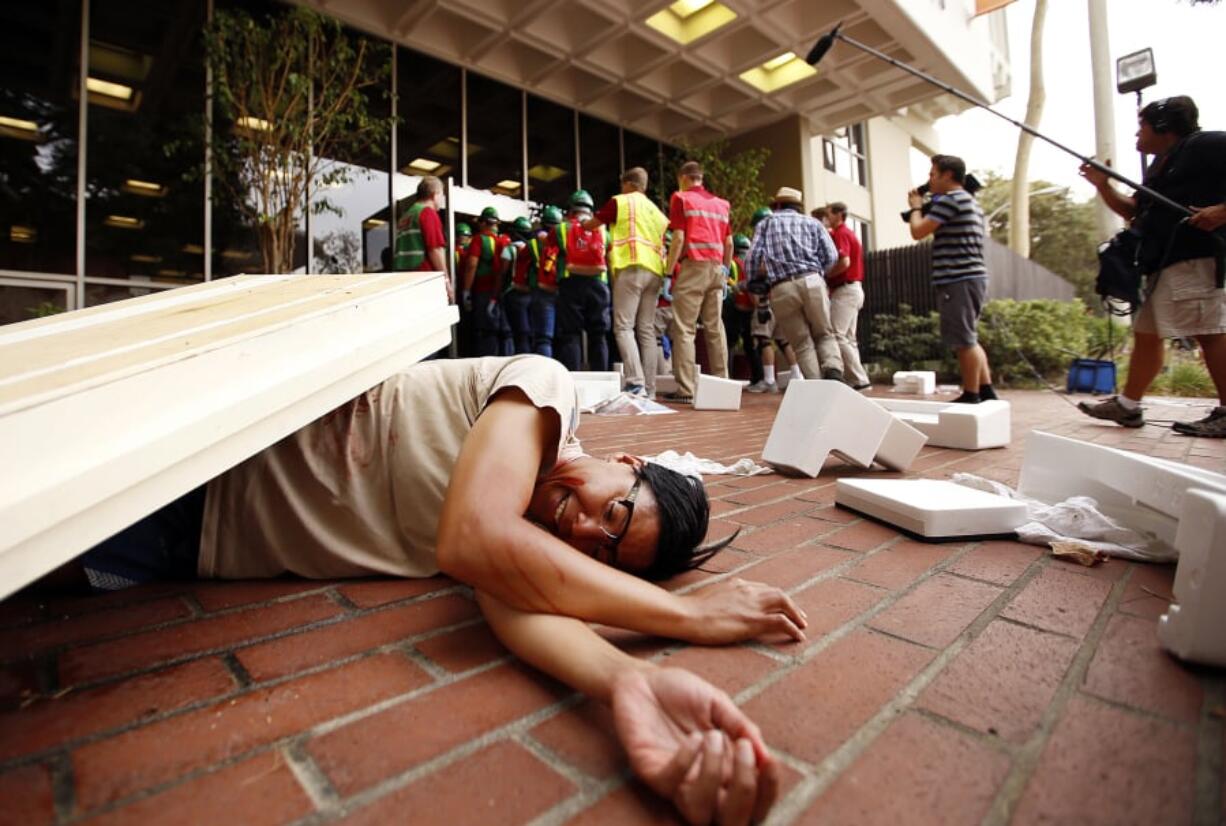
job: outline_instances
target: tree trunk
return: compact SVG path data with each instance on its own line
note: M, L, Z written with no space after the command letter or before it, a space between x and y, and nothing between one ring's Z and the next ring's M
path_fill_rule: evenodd
M1023 257L1029 257L1030 241L1028 166L1034 136L1020 131L1013 174L1009 224L1009 247ZM1036 0L1031 36L1030 77L1030 88L1024 123L1036 129L1041 118L1045 98L1042 65L1042 37L1048 0Z

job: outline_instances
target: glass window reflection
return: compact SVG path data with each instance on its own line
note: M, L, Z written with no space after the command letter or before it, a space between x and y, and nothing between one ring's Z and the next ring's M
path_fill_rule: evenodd
M523 197L522 91L518 89L470 72L467 74L468 128L468 185L473 188L482 189L515 198Z

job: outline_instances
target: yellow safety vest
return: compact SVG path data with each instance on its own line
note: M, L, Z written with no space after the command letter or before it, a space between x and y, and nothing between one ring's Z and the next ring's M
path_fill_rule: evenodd
M609 254L610 269L614 272L633 266L641 267L663 277L663 236L668 224L667 219L649 198L638 192L613 196L618 206L616 223L611 227L611 248Z

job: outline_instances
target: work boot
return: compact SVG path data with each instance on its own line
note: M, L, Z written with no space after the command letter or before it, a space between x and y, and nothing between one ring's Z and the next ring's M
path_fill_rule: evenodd
M1177 422L1171 427L1174 431L1183 435L1211 438L1226 438L1226 406L1217 406L1205 419L1189 422Z
M757 382L753 383L746 387L747 392L758 394L765 393L779 393L777 384L774 382L768 382L764 379Z
M1132 428L1140 428L1145 424L1141 407L1134 410L1129 410L1122 405L1115 395L1103 401L1092 405L1086 402L1079 402L1077 408L1090 417L1114 422L1122 426Z
M821 370L821 378L824 380L843 381L843 373L840 369L834 368L826 368Z
M693 397L689 396L678 391L661 394L658 398L668 403L688 405L693 403Z

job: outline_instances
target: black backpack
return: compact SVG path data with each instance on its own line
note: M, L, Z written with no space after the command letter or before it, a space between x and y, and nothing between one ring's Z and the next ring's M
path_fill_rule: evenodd
M1129 305L1129 312L1135 312L1142 305L1142 273L1138 259L1141 241L1140 235L1130 228L1125 228L1098 247L1099 270L1094 289L1104 300L1112 299Z

